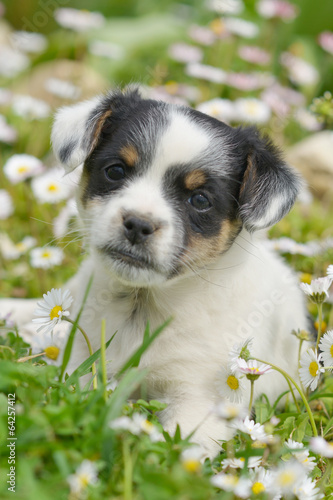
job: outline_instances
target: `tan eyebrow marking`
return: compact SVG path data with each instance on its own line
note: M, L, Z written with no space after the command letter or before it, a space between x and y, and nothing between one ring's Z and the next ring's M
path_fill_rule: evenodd
M130 144L126 145L127 146L122 147L120 151L120 155L127 164L130 167L134 167L135 164L138 160L138 156L139 158L138 152L134 145Z
M190 172L185 176L185 185L186 189L191 190L193 190L203 185L206 181L206 176L203 171L197 169Z

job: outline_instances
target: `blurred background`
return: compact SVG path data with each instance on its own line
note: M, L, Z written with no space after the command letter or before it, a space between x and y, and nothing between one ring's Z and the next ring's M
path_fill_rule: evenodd
M50 133L53 113L58 106L71 104L112 88L134 83L140 83L144 95L174 103L192 106L231 125L254 124L284 149L287 160L301 171L308 184L295 211L270 231L274 247L286 255L300 272L313 273L332 261L333 128L333 5L331 0L292 0L203 0L199 1L143 0L90 1L80 0L3 0L0 4L0 204L0 247L1 269L0 294L6 296L34 296L62 283L75 272L84 252L80 237L76 233L76 210L72 192L79 177L65 178L50 149ZM49 258L54 247L58 250L58 260Z

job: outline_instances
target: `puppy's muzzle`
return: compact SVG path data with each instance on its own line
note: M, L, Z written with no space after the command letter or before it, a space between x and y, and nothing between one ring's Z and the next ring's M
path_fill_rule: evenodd
M123 223L125 236L129 242L133 245L139 244L143 243L150 238L157 228L151 221L132 215L127 215L124 219Z

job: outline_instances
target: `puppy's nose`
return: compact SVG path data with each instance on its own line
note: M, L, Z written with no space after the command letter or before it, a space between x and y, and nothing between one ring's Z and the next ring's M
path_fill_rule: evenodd
M124 220L123 224L125 229L125 235L132 245L144 242L153 233L155 229L152 223L146 220L144 220L134 216L127 216Z

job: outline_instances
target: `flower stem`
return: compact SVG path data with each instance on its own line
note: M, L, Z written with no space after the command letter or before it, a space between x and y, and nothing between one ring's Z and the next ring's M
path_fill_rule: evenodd
M105 338L106 322L104 317L101 322L101 352L100 350L101 356L102 380L103 386L103 396L106 403L107 400L107 393L106 388L107 382L106 361L105 340Z
M253 401L254 389L254 380L250 380L251 384L250 400L249 405L249 414L251 413Z
M124 440L123 443L123 448L124 470L124 500L132 500L133 496L132 495L132 479L133 467L132 460L130 452L129 444L128 440Z
M301 366L300 363L301 353L302 347L304 340L302 339L301 338L299 344L298 359L298 368L299 370Z
M318 306L318 328L317 339L316 348L316 352L318 352L318 348L321 337L322 331L322 303L319 303Z
M91 344L89 339L85 331L78 325L77 326L78 330L81 332L87 344L88 349L89 351L89 355L92 356L93 352ZM94 361L91 367L93 378L93 387L96 391L97 387L96 366L95 362ZM73 321L67 317L65 317L61 318L69 322L74 325Z
M285 371L269 362L267 362L257 358L251 358L256 360L259 362L264 363L269 365L275 370L281 373L286 379L290 388L291 388L290 382L292 382L300 395L309 416L310 423L313 431L314 436L317 437L318 435L312 412L307 400L302 390L301 389L291 376L286 372Z

